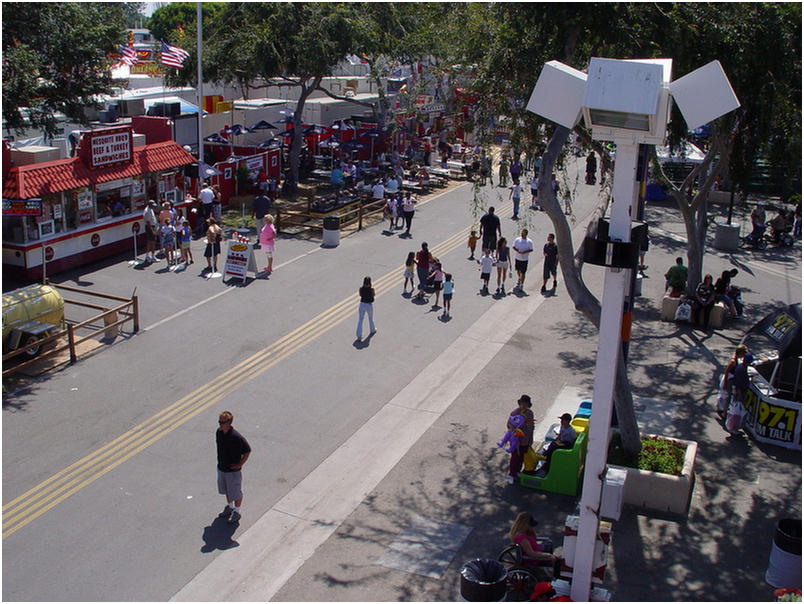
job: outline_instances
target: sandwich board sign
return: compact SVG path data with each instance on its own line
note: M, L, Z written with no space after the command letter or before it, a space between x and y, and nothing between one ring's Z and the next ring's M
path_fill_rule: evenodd
M233 239L228 242L227 254L224 271L224 280L229 276L239 278L245 283L248 271L254 272L256 277L257 270L256 261L253 248L250 243L241 241L237 239Z

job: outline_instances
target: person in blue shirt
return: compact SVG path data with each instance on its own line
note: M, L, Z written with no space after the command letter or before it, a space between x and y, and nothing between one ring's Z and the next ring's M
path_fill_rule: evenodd
M330 181L332 186L337 189L340 190L344 183L344 177L343 172L339 166L334 166L331 172L331 176Z

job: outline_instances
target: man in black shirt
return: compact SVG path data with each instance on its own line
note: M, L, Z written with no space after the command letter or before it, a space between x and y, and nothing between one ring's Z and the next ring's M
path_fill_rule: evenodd
M495 209L492 205L489 209L487 214L480 219L480 230L482 241L482 249L493 252L496 248L498 236L502 236L501 231L501 227L499 217L494 214Z
M264 224L264 216L270 212L272 201L266 194L265 192L261 191L255 198L253 204L253 211L256 221L257 240L254 246L255 248L259 247L260 234Z
M243 497L241 468L249 457L251 449L245 438L232 427L233 415L228 411L224 411L219 416L219 427L216 433L218 481L218 491L227 497L227 505L218 517L226 517L229 524L238 522L241 518L240 509Z
M557 283L558 248L555 242L555 235L551 233L548 235L547 242L543 248L544 261L543 272L543 284L541 288L541 293L545 293L548 279L552 274L553 280L553 290L555 290Z

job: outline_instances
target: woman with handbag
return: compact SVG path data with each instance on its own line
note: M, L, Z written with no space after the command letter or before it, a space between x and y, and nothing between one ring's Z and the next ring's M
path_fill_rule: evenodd
M716 405L716 412L721 419L725 420L730 403L731 402L735 368L740 362L748 351L746 345L739 345L726 367L720 385L720 390Z

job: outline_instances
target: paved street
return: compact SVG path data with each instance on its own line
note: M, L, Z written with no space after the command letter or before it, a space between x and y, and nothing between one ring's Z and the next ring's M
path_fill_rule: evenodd
M570 304L560 276L556 297L539 295L541 256L532 261L526 296L480 296L478 265L467 260L466 240L472 220L471 187L466 183L428 200L416 213L410 240L375 225L342 240L337 249L321 249L316 241L280 239L273 276L240 286L198 277L204 262L198 241L194 248L196 263L182 274L129 268L125 260L58 279L125 296L137 287L144 331L3 399L3 599L10 600L448 600L457 596L457 569L471 556L497 557L516 511L529 508L559 545L564 516L573 511L575 500L505 485L506 455L493 445L503 436L505 416L523 391L531 394L538 423L567 388L591 389L597 333ZM670 203L647 207L652 239L642 297L637 302L631 350L632 381L641 413L650 405L666 410L665 432L700 441L698 475L689 517L680 521L629 512L615 525L609 576L616 600L769 599L770 588L762 582L776 516L801 516L801 456L739 438L728 441L711 410L716 394L714 378L743 332L773 306L801 300L801 244L786 256L773 251L726 254L708 249L705 270L714 274L736 265L748 308L745 321L711 333L659 322L658 304L665 270L683 250L683 225ZM426 576L377 564L393 541L416 518L472 528L440 575ZM229 408L254 451L244 471L243 519L235 530L215 519L225 501L215 491L214 433L218 411ZM440 312L401 296L403 260L425 240L457 282L451 320L440 320ZM377 334L365 344L354 343L358 288L365 274L375 280ZM504 188L485 188L486 204L496 205L510 243L518 232ZM596 188L579 185L574 205L576 245L596 201ZM545 213L524 214L537 252L552 229ZM602 289L602 269L586 266L583 276L594 293Z

